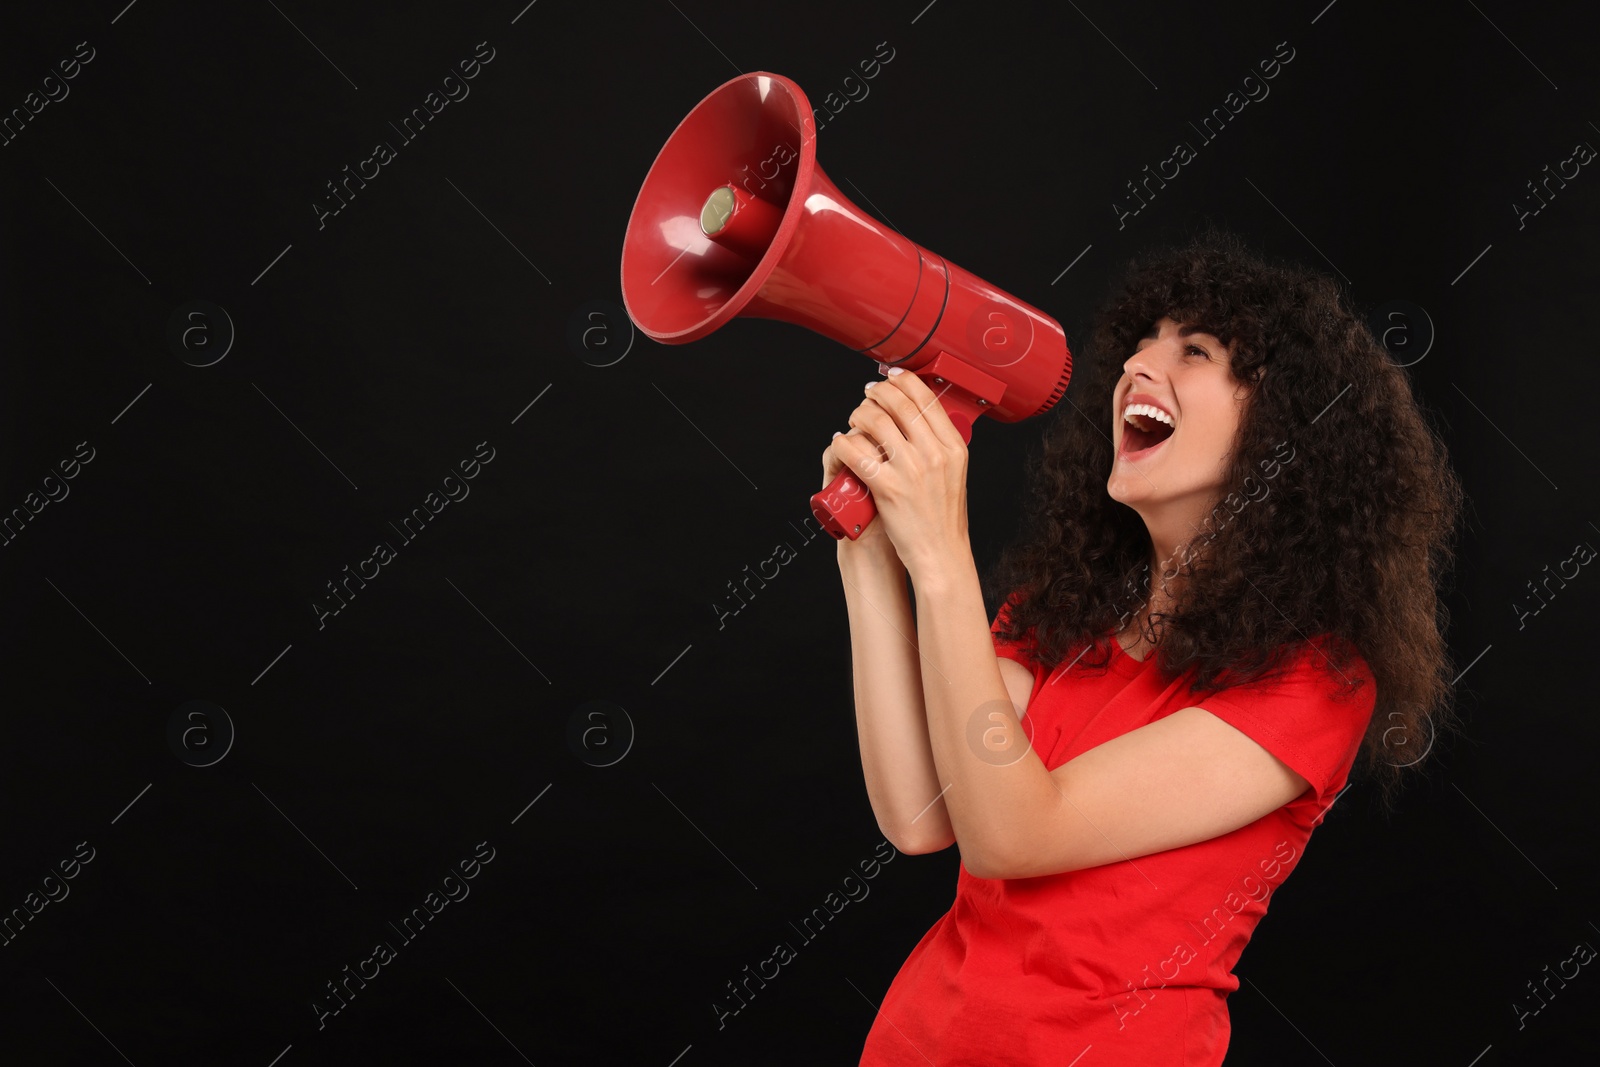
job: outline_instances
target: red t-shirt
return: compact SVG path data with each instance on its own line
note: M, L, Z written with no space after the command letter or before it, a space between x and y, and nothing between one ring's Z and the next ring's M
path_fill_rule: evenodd
M996 652L1029 666L1036 676L1023 721L1032 720L1031 741L1048 771L1115 737L1189 706L1201 706L1249 736L1309 781L1311 787L1294 801L1245 826L1207 841L1091 868L1032 878L983 879L960 867L953 906L918 943L893 980L864 1044L861 1067L1071 1065L1089 1047L1082 1067L1213 1067L1222 1063L1231 1032L1225 997L1240 985L1232 971L1275 890L1292 871L1316 825L1345 783L1374 708L1375 684L1364 659L1352 665L1366 683L1349 699L1334 698L1344 681L1327 667L1319 647L1301 646L1283 675L1206 696L1160 678L1152 655L1137 661L1108 636L1113 658L1103 671L1075 664L1076 648L1053 670L1028 659L1031 642L1009 643L995 637Z

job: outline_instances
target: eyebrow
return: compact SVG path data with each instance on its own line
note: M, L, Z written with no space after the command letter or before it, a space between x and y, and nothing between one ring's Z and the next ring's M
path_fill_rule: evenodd
M1181 324L1178 330L1180 336L1186 337L1198 333L1202 333L1209 337L1215 338L1217 336L1199 325ZM1152 339L1159 336L1159 327L1153 323L1147 331L1138 339Z

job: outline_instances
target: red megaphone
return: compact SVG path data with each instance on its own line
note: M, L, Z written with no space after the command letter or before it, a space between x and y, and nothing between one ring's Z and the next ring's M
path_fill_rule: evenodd
M820 333L887 366L903 366L928 382L967 443L978 415L1011 423L1046 411L1065 393L1072 361L1058 321L873 220L841 193L816 162L813 111L799 85L780 75L756 71L725 82L688 112L657 155L635 201L625 238L620 275L625 306L634 323L653 340L676 344L699 340L738 315L788 321ZM812 513L833 537L856 539L877 514L869 490L848 468L811 499Z

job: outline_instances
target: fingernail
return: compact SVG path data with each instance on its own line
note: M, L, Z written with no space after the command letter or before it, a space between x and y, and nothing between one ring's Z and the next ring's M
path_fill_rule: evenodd
M865 390L870 390L877 382L868 382L865 386Z
M832 436L835 438L842 435L844 433L841 431L835 431Z
M887 374L891 376L900 374L904 372L904 368L896 367L888 369Z

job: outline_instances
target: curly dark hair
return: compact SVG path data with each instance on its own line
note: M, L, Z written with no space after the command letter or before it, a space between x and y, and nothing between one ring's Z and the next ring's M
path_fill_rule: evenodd
M1280 670L1294 648L1316 639L1335 673L1349 683L1352 650L1366 662L1377 685L1376 703L1353 777L1371 775L1385 810L1393 809L1406 768L1419 765L1441 730L1457 728L1451 695L1453 663L1443 635L1450 617L1438 590L1455 562L1453 542L1464 496L1443 445L1399 369L1333 278L1290 261L1272 261L1250 249L1238 236L1209 222L1184 245L1163 247L1131 259L1096 313L1091 335L1074 360L1073 389L1047 418L1040 457L1031 467L1022 531L982 581L990 603L1017 594L996 634L1032 645L1035 660L1053 667L1081 643L1094 642L1077 663L1102 670L1112 657L1109 641L1146 604L1153 546L1142 517L1106 491L1113 460L1108 421L1115 388L1139 340L1161 316L1198 327L1233 349L1232 377L1251 388L1216 508L1163 577L1180 581L1169 612L1152 612L1138 627L1167 679L1191 672L1191 693L1255 680Z

